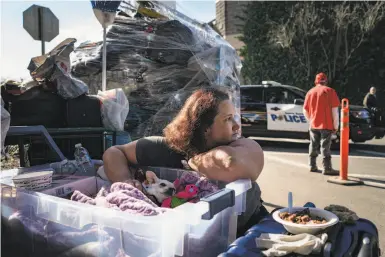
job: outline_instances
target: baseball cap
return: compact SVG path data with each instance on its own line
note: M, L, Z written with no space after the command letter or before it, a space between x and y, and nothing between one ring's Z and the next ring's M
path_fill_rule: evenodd
M325 73L318 73L316 76L315 80L315 84L323 83L327 83L328 79Z

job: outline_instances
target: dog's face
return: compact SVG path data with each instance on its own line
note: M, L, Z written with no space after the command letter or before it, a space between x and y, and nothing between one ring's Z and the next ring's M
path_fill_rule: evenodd
M146 171L146 180L143 184L143 187L147 194L154 196L158 202L158 203L162 203L163 201L169 197L174 195L176 190L174 184L166 180L159 179L154 172L150 171Z

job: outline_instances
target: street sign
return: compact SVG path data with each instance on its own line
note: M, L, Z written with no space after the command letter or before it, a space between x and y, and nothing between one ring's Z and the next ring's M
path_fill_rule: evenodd
M49 42L56 37L59 33L59 21L49 8L44 7L36 5L33 5L23 12L23 26L26 31L31 35L33 39L42 41L42 53L44 56L45 48L44 42Z

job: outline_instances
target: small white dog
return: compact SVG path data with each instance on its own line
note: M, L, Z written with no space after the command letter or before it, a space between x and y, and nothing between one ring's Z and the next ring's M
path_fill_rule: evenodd
M174 195L176 191L175 187L173 183L166 180L160 179L159 179L154 172L150 171L146 171L145 175L147 180L143 182L142 185L144 193L154 197L159 205L167 198Z

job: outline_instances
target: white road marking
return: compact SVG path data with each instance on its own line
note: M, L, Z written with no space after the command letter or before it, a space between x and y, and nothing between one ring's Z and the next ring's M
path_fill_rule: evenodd
M306 139L299 139L281 138L272 138L254 137L248 137L251 139L256 140L267 141L280 142L284 142L301 143L307 143L307 145L310 141Z
M295 166L303 168L309 169L309 165L302 163L294 161L292 161L288 159L286 159L272 155L268 154L266 155L265 153L265 157L268 159L279 162L284 164L288 164L292 166Z
M296 156L308 156L308 154L306 153L287 152L278 152L274 151L264 150L264 153L272 154L276 155L280 155L291 156L289 155ZM385 160L385 155L384 153L384 157L368 156L362 156L350 155L349 158L358 159L370 159ZM341 156L339 155L332 154L332 157L336 157L338 158ZM382 153L372 151L374 152L370 154L374 154L376 153L382 155ZM354 150L357 151L366 151L364 150ZM367 152L366 152L367 154L369 153Z
M367 150L362 150L359 149L355 150L355 151L367 154L371 154L385 157L385 153L375 151Z
M350 174L349 172L349 176L355 177L370 178L383 179L385 183L385 176L378 175L362 174Z

